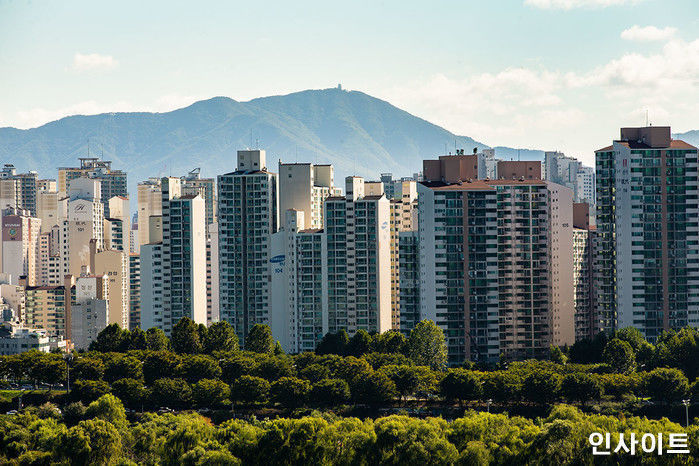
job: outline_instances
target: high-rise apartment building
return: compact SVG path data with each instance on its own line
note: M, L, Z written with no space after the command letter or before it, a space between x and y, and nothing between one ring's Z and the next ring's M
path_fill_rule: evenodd
M187 317L198 323L206 323L207 306L205 205L202 197L198 195L182 195L182 181L178 178L170 177L161 179L162 205L162 275L165 280L163 287L163 315L162 330L168 334L172 331L172 327L183 317ZM144 307L142 302L141 315L154 311ZM143 272L144 264L142 260L141 267Z
M572 267L572 190L536 179L526 179L524 175L510 179L491 180L427 181L418 185L419 224L420 318L433 320L444 329L447 340L450 364L459 364L465 359L495 361L501 356L508 359L543 356L551 344L569 344L574 342ZM519 167L507 167L517 172L529 173L528 162Z
M401 326L401 316L400 261L400 233L417 230L417 191L416 182L411 180L391 181L385 179L385 186L391 186L392 197L390 201L390 253L391 289L392 328L398 330Z
M67 220L63 224L58 240L61 249L62 267L62 275L68 275L79 276L83 266L90 266L90 245L94 239L96 251L104 249L104 205L101 200L101 184L99 180L88 178L73 178L70 183Z
M316 165L309 163L282 163L280 159L278 176L279 182L279 211L281 216L289 209L299 210L303 212L305 225L301 225L301 229L310 229L323 228L323 203L326 198L340 194L341 190L334 186L334 170L332 165Z
M37 172L31 171L27 173L17 174L15 167L11 164L5 164L0 174L0 180L16 180L15 188L15 204L11 206L30 211L31 216L37 217L37 196L40 186L50 186L51 180L39 180ZM7 184L8 188L12 189L12 184ZM0 199L5 199L5 196L0 195Z
M237 170L218 177L219 294L220 318L232 324L242 342L253 324L269 324L271 299L270 292L271 270L269 259L271 235L277 231L279 223L277 174L268 171L265 150L244 150L237 153Z
M594 262L597 233L595 227L590 225L590 218L589 205L585 203L573 203L573 274L576 341L584 339L592 339L600 330L599 323L596 317L595 290L595 271Z
M28 285L35 286L40 282L40 239L41 221L37 218L31 216L28 210L13 208L2 209L1 265L3 273L12 275L12 284L17 284L20 277L25 277Z
M140 255L136 253L129 253L129 260L129 329L141 328L141 314L140 310L141 302L141 298L140 294L141 288L140 261Z
M408 336L410 332L420 320L420 304L419 295L420 291L419 268L419 237L417 229L398 232L398 245L399 249L398 260L398 298L399 312L399 330Z
M620 138L608 146L596 151L597 203L597 227L600 243L596 263L598 276L597 310L602 329L636 327L649 341L655 341L662 331L687 326L699 327L699 242L697 148L683 141L672 139L670 127L641 127L637 128L622 128Z
M379 195L365 195L364 180L359 177L347 177L345 197L329 197L325 203L325 231L327 246L328 328L331 333L344 329L351 335L362 329L371 332L383 332L392 328L391 303L390 232L390 203L383 193Z
M326 280L327 260L326 242L322 229L303 229L305 212L289 208L284 215L285 220L280 231L272 235L270 264L272 269L272 306L271 325L274 336L279 340L285 352L296 353L314 350L328 329L328 288Z
M163 303L165 280L163 273L162 241L153 243L141 245L140 260L140 327L145 330L155 327L162 329L165 328L165 311Z
M138 240L139 246L152 242L150 238L150 232L149 227L151 223L151 217L162 217L162 195L159 178L150 178L149 180L139 183L137 189L137 198L138 208L137 212L138 218Z
M59 194L63 197L67 196L70 190L70 186L73 180L79 178L87 178L99 180L100 184L100 199L104 206L104 213L106 217L110 217L109 204L109 199L116 196L128 197L127 180L127 173L120 170L111 169L112 161L106 161L95 158L88 157L86 158L79 158L80 163L80 167L59 167L58 174L57 186Z
M195 168L186 175L181 177L182 185L182 196L194 196L199 194L205 202L205 227L216 221L216 207L217 209L216 197L215 178L202 178L200 174L200 168Z
M91 342L97 339L98 334L109 324L109 288L108 284L109 278L105 275L92 275L91 275L86 267L79 277L75 277L75 284L71 307L71 342L76 350L87 350Z

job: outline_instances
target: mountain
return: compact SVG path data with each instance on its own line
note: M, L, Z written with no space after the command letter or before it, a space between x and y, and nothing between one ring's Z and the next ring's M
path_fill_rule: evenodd
M699 147L699 130L692 130L684 133L677 133L672 135L673 139L679 139L684 141L696 147Z
M423 158L439 155L456 146L469 152L475 147L481 149L487 146L469 137L457 135L397 108L387 102L357 91L325 89L255 99L247 102L239 102L226 97L218 97L197 102L187 107L166 113L111 113L87 116L71 116L31 129L0 128L0 162L14 164L19 171L37 170L42 177L55 178L58 166L76 166L78 157L97 156L113 161L113 167L127 171L129 178L129 192L135 195L137 183L150 176L183 175L195 167L201 167L203 176L213 176L235 170L236 150L250 146L267 149L269 169L277 171L277 161L331 163L336 166L336 181L351 173L377 179L382 172L391 172L398 176L411 175L421 169ZM498 148L496 154L506 159L517 158L517 149ZM521 150L523 160L540 152Z

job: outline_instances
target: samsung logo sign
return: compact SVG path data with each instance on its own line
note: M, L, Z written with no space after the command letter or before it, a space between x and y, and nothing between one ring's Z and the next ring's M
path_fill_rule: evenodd
M279 263L284 262L285 258L285 255L276 255L270 259L270 263Z

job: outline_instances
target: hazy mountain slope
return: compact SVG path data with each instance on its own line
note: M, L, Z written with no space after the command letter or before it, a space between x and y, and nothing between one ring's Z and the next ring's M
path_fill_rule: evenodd
M423 158L443 154L459 147L470 153L473 147L488 147L470 138L457 135L397 108L389 103L360 92L326 88L239 102L226 97L219 97L197 102L187 107L166 113L113 113L89 116L71 116L31 129L0 128L0 163L15 163L19 171L34 169L43 177L55 178L58 166L74 166L80 156L90 155L112 160L113 166L128 171L130 192L135 194L135 184L149 176L182 175L194 167L201 167L203 176L215 176L235 169L235 150L248 147L267 149L269 169L276 171L278 158L288 162L303 161L335 164L337 181L352 173L377 179L381 172L391 171L397 176L409 175L420 170ZM508 160L518 150L501 147L495 153ZM521 150L522 159L536 158L541 151Z

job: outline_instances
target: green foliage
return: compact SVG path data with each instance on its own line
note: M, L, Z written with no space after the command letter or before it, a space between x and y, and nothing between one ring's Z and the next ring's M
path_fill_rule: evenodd
M120 428L124 428L127 424L124 407L120 399L110 394L108 394L101 397L89 405L85 413L85 418L90 419L100 419L108 422L114 426Z
M509 402L519 400L521 396L522 386L523 379L512 373L504 371L496 371L482 374L481 379L483 383L483 396L487 399L491 399L502 402Z
M245 345L245 349L256 353L267 354L272 354L274 350L275 344L270 327L262 324L254 324L246 337Z
M352 356L359 357L372 351L372 337L365 330L361 329L356 332L354 336L350 339L346 349L346 354Z
M330 376L330 370L326 366L317 363L311 364L305 367L299 371L299 376L313 383L317 382L321 380L326 379Z
M81 380L76 380L72 386L72 394L75 399L85 402L91 402L110 392L110 387L108 383L103 381Z
M447 350L446 343L443 331L432 321L426 320L418 323L412 330L408 339L407 346L408 357L412 359L416 365L428 366L434 370L441 370L446 366L447 360Z
M214 323L209 328L204 343L204 353L211 354L216 351L229 352L237 351L239 344L238 337L233 328L228 322L223 321Z
M557 364L562 364L560 365L566 364L567 360L567 356L563 353L559 347L551 345L550 350L550 354L549 359L553 362Z
M314 383L311 389L310 398L312 402L322 405L328 405L337 406L349 401L351 394L349 386L345 380L339 379L333 379L325 378Z
M603 391L602 385L597 378L589 374L581 373L567 374L562 380L561 391L562 395L569 400L574 401L584 402L601 399Z
M374 349L377 353L392 354L402 354L406 352L407 348L407 339L405 335L398 331L394 330L390 330L375 336L374 341Z
M128 406L135 409L142 407L142 404L146 402L149 397L149 392L145 388L142 381L128 378L123 378L112 383L112 393L121 400Z
M647 374L645 382L646 389L649 395L655 400L666 402L678 401L684 398L689 390L689 384L686 376L679 369L663 368L658 368Z
M351 384L352 394L356 401L376 405L384 404L392 401L398 395L395 383L383 372L376 371L371 373L368 377L363 376L355 378Z
M345 355L347 351L347 347L349 343L349 337L344 329L336 333L326 333L316 348L316 354L321 355L335 354L338 355Z
M178 366L181 360L180 356L168 351L152 351L144 358L142 368L146 383L150 385L157 379L166 378L172 378L176 376Z
M266 402L268 399L270 389L270 385L268 381L258 377L247 375L243 375L236 379L231 385L231 393L230 395L232 400L244 403Z
M440 383L440 395L449 400L474 400L478 399L483 395L481 382L473 372L462 369L450 369Z
M633 371L636 365L635 360L635 356L631 345L627 342L618 338L613 338L606 346L603 354L604 362L610 366L618 373L627 373Z
M532 373L524 379L522 387L523 396L528 400L541 403L545 403L553 401L558 397L561 385L561 378L559 374L551 372L542 371L538 371Z
M160 351L165 350L169 348L169 340L162 330L158 328L151 328L146 331L146 341L147 349L153 351Z
M73 361L71 369L71 377L75 380L100 380L103 376L105 371L105 367L102 361L99 359L87 357L80 357Z
M118 324L114 323L109 325L99 333L96 339L90 345L90 350L101 352L116 352L128 350L129 340L128 330L123 330Z
M177 379L163 378L155 381L150 388L151 396L151 400L153 404L160 407L179 408L185 408L189 406L192 400L192 392L190 386L183 379Z
M229 386L220 380L210 379L201 379L192 386L192 393L193 399L196 405L202 407L220 408L229 401L230 394L230 390Z
M118 356L111 359L107 362L104 375L104 379L110 383L123 378L127 378L139 380L143 379L142 363L137 358L129 356Z
M129 349L134 350L144 350L148 349L148 340L145 332L138 327L130 331L129 338Z
M270 392L272 400L279 403L284 406L292 408L304 405L311 390L310 383L306 380L293 377L282 377L270 385Z
M222 371L217 361L210 356L200 355L184 355L181 359L181 363L176 367L175 372L189 383L194 383L199 380L204 379L217 379L221 377Z
M185 316L173 327L170 341L174 352L181 354L197 354L202 352L202 344L200 338L199 328L195 322Z

